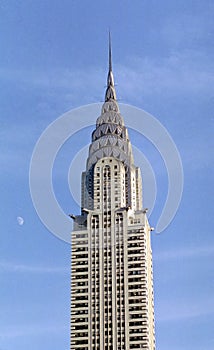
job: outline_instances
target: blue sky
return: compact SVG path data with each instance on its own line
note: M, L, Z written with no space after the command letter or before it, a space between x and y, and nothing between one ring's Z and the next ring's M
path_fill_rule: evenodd
M152 236L154 264L155 304L157 350L212 350L214 346L213 326L214 322L214 268L213 207L213 80L213 33L214 3L208 0L154 1L100 1L40 0L36 1L2 0L0 4L0 33L1 51L0 60L1 176L1 220L0 265L0 350L48 350L69 349L70 246L52 235L41 223L32 204L29 188L29 166L33 148L42 131L53 121L66 111L86 104L103 101L106 81L108 28L111 27L113 46L113 63L119 101L139 107L154 115L168 129L180 152L184 169L184 190L181 204L173 223L161 234ZM56 160L53 180L56 196L65 212L78 212L78 208L70 194L67 182L67 167L77 151L89 142L91 129L85 129L85 140L80 140L77 136L67 143ZM150 218L151 225L155 226L162 208L167 189L166 173L156 153L147 140L143 140L144 152L149 159L155 172L158 189L157 203ZM24 223L21 227L17 222L18 215L24 218ZM139 142L135 133L129 132L135 144Z

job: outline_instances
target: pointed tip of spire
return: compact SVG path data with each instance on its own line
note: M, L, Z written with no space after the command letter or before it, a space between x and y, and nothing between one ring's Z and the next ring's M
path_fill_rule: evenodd
M112 69L112 56L111 39L111 33L109 28L109 68L107 82L107 87L105 97L105 101L109 101L110 99L115 100L116 100L116 94L114 84L114 79Z
M112 56L111 41L111 32L109 28L109 71L112 71Z

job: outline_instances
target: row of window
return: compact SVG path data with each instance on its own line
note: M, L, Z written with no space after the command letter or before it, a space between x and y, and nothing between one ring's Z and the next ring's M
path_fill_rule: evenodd
M99 171L100 171L100 167L97 167L96 170ZM114 165L114 169L117 169L117 165ZM112 159L110 159L109 162L112 162ZM102 164L103 163L106 161L102 160ZM106 167L107 168L109 168L108 164Z

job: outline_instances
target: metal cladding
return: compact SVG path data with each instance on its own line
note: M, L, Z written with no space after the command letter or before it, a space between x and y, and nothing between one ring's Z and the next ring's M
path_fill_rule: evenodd
M72 234L72 254L71 269L72 273L71 290L71 350L119 350L140 349L155 350L152 257L150 238L151 229L146 216L146 211L142 205L142 185L140 169L134 165L131 145L126 128L117 103L112 70L111 51L111 43L109 49L109 62L108 83L104 102L101 113L96 122L96 128L93 132L86 167L86 171L82 173L82 190L81 215L72 217L74 221L74 228Z

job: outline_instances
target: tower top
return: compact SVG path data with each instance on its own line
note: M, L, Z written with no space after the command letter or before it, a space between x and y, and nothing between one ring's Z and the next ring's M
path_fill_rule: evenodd
M112 56L111 41L111 33L109 29L109 71L112 71Z
M109 30L109 67L107 79L107 87L105 95L105 102L112 100L115 100L116 102L116 93L114 84L114 80L112 68L112 56L111 39L111 34Z

